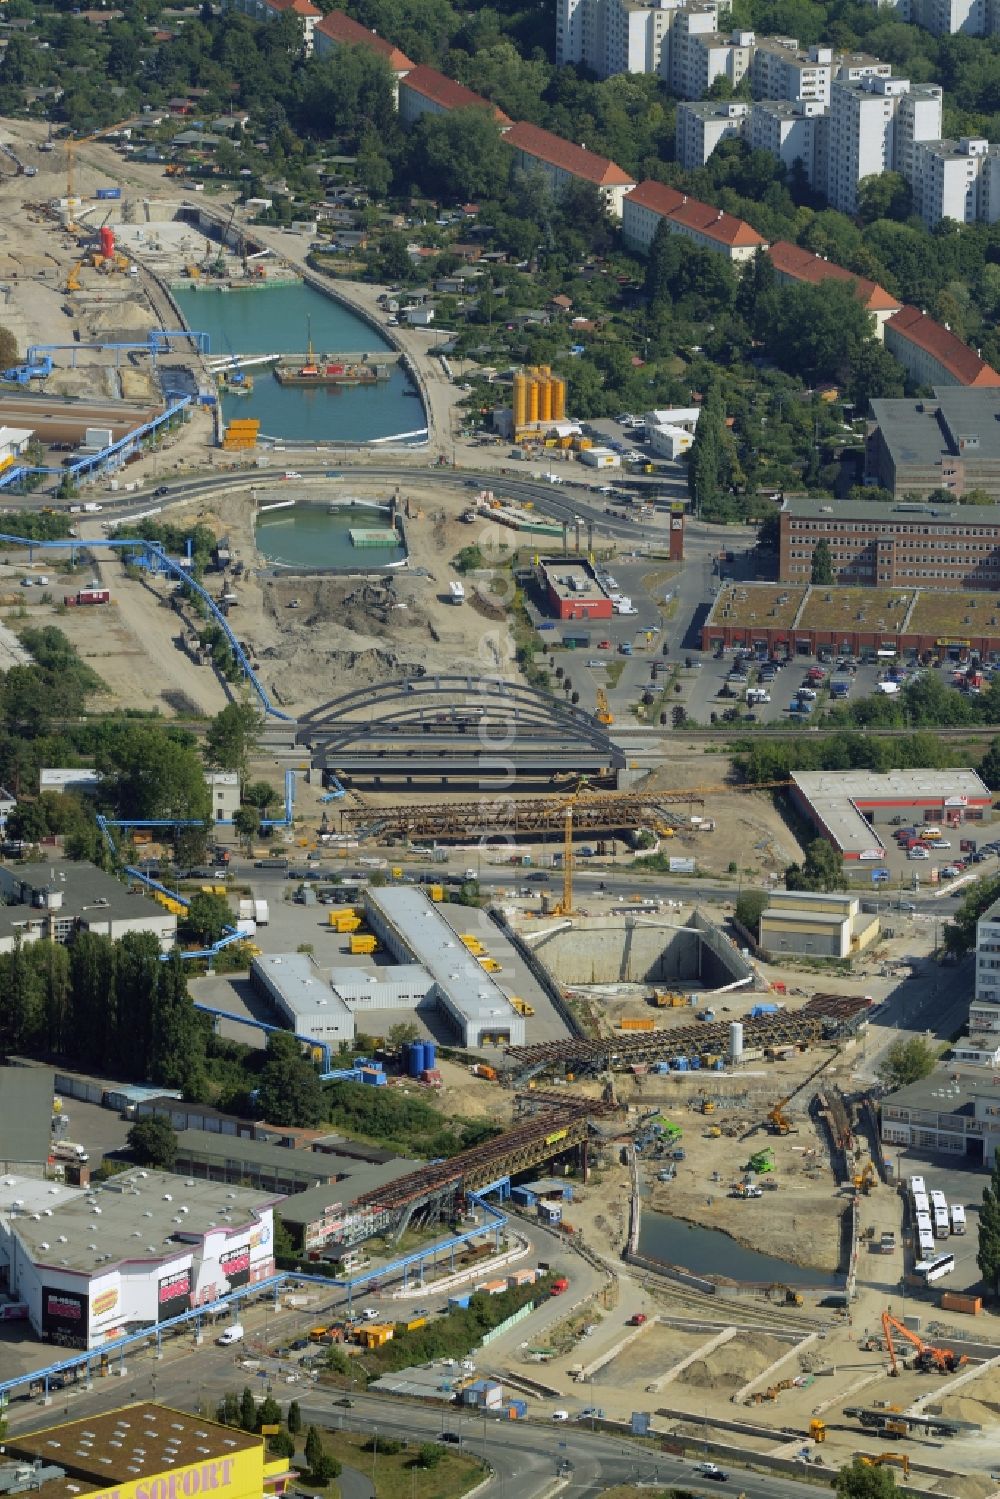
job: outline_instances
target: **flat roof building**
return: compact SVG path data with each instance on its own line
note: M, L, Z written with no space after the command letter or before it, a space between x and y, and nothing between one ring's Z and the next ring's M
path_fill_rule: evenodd
M141 892L128 890L118 879L85 861L55 861L51 863L19 864L0 867L0 952L12 951L16 941L28 942L46 938L66 943L76 931L87 931L117 939L129 932L151 932L166 951L176 938L177 918Z
M611 619L613 612L612 600L598 581L595 572L588 562L576 559L544 558L540 561L539 570L551 610L560 620L578 620Z
M898 815L946 827L958 827L967 822L981 822L991 816L992 795L976 772L969 769L898 770L878 775L868 770L792 772L790 793L793 804L847 861L884 862L886 844L874 825L889 826Z
M883 1099L881 1106L881 1138L883 1146L907 1148L914 1145L923 1154L931 1153L964 1157L971 1162L991 1167L1000 1144L1000 1084L994 1076L956 1070L949 1064L947 1070L939 1068L924 1078L900 1089Z
M265 953L251 959L250 984L270 1001L298 1036L333 1044L354 1039L354 1015L345 1001L331 986L309 953Z
M878 937L880 929L878 918L862 912L860 898L846 893L783 891L771 891L769 905L760 918L759 938L761 947L771 954L793 953L845 959L862 950Z
M433 981L432 998L464 1046L481 1046L487 1036L519 1046L525 1039L525 1023L502 989L460 940L459 935L421 888L402 886L365 889L364 895L367 924L398 963L415 963L427 970Z
M868 475L895 496L926 498L942 490L959 501L969 490L978 489L1000 501L1000 388L959 388L936 385L932 399L875 399L871 404L875 426L869 433L866 464ZM988 575L991 556L976 548L973 559ZM986 578L990 586L997 587L998 577Z
M0 1180L0 1264L6 1271L9 1294L26 1305L29 1323L40 1338L72 1348L89 1349L223 1298L231 1291L268 1278L274 1271L272 1211L276 1194L194 1180L160 1171L131 1169L93 1188L69 1188L15 1176Z

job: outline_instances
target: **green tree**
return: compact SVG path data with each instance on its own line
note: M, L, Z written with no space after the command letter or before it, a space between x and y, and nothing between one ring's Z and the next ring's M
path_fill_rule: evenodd
M933 1071L936 1061L935 1053L923 1036L913 1036L908 1039L895 1041L887 1050L878 1068L878 1076L883 1085L891 1091L907 1085L927 1076Z
M261 815L257 807L250 805L243 805L237 811L233 820L234 830L242 838L247 854L251 851L254 839L259 835L261 826Z
M139 1119L130 1129L127 1136L127 1144L139 1165L172 1171L176 1162L178 1143L177 1134L167 1116L156 1114Z
M304 1451L307 1464L311 1472L315 1470L315 1466L323 1455L324 1450L321 1436L318 1428L311 1424L307 1431Z
M390 1027L386 1035L386 1049L391 1053L400 1052L404 1046L419 1039L419 1029L413 1022L400 1022Z
M260 1403L257 1409L257 1429L264 1425L280 1425L282 1418L281 1409L276 1400L271 1395L267 1395Z
M0 327L0 367L7 368L16 364L19 357L17 340L10 330L4 327Z
M243 792L243 801L255 807L262 813L266 813L269 808L280 801L280 795L274 786L264 780L258 780L245 786Z
M888 171L861 179L858 185L858 214L863 223L869 224L882 219L893 219L902 223L908 219L913 210L913 200L911 186L900 173Z
M990 744L979 766L979 775L991 791L1000 790L1000 737L991 740Z
M234 1392L227 1392L217 1408L216 1417L220 1423L231 1426L240 1426L240 1404Z
M185 927L196 939L206 944L211 944L219 940L227 927L233 925L233 912L225 897L211 892L201 891L192 896L186 915L183 919Z
M487 109L475 107L422 115L409 132L408 165L413 177L428 193L462 201L494 196L509 176L512 153L503 143L499 128Z
M267 1059L261 1072L257 1093L258 1103L265 1119L272 1123L302 1127L313 1127L326 1119L326 1102L322 1085L312 1065L302 1057L300 1044L290 1033L274 1032L268 1037Z
M342 1471L342 1465L339 1460L324 1451L320 1454L315 1463L310 1465L310 1479L313 1484L322 1487L339 1477Z
M741 891L737 901L735 911L736 919L753 934L755 938L759 936L759 920L769 903L769 894L765 891L751 888Z
M300 1405L298 1401L293 1399L289 1405L286 1422L289 1433L294 1437L298 1436L302 1428L302 1421Z
M267 1439L268 1451L274 1456L291 1460L294 1456L296 1444L294 1439L287 1431L278 1431L269 1435Z
M177 818L202 820L210 817L211 799L194 742L159 727L119 723L100 745L94 761L103 776L102 795L106 795L120 816L143 819Z
M693 444L689 454L688 487L695 510L700 514L711 513L728 488L730 477L730 457L725 422L725 413L717 380L713 379L705 394Z
M839 1499L892 1499L897 1491L892 1468L867 1466L856 1457L851 1463L838 1471L834 1486Z
M378 260L379 275L387 283L403 282L410 277L412 270L412 263L407 247L407 240L401 233L391 232L382 238Z
M259 711L249 703L231 702L214 717L205 734L204 747L206 762L211 768L238 772L244 777L250 753L257 743L263 719Z
M440 1463L443 1457L443 1450L435 1442L426 1442L421 1444L418 1450L417 1461L420 1467L426 1469L433 1469Z
M195 1010L187 989L184 960L179 952L173 951L166 962L160 964L153 1006L153 1034L149 1074L151 1081L182 1089L186 1098L200 1099L204 1084L205 1034L201 1019Z
M979 1217L977 1263L985 1283L993 1295L1000 1293L1000 1151L996 1151L990 1181L984 1189Z
M785 884L787 890L830 891L845 889L847 885L840 856L825 839L818 838L809 843L804 863L790 865L785 872Z
M240 1424L245 1431L254 1433L257 1429L257 1410L252 1390L248 1387L244 1387L240 1400Z
M819 585L826 585L833 584L835 580L832 555L829 543L824 539L820 539L813 548L811 563L811 583Z
M973 949L976 943L976 926L979 918L987 908L1000 898L1000 875L976 880L965 892L958 908L944 930L944 943L946 950L959 956Z

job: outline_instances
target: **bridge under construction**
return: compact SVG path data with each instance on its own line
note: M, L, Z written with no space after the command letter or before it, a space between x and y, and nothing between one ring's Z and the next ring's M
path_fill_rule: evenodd
M705 805L701 792L572 793L577 777L567 777L566 793L548 794L530 798L504 798L419 804L398 803L392 807L354 806L340 808L341 831L370 837L391 836L444 839L474 836L484 839L563 832L567 805L572 806L575 833L612 832L646 823L669 824L679 809Z
M465 1194L483 1190L502 1178L526 1170L580 1147L586 1175L586 1147L593 1119L617 1113L617 1105L608 1100L566 1097L563 1093L534 1090L516 1099L519 1117L510 1129L449 1159L428 1164L403 1177L359 1197L352 1209L397 1241L416 1214L443 1218L454 1212Z

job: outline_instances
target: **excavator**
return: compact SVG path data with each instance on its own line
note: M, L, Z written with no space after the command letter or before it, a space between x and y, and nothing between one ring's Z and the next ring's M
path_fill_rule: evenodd
M871 1189L877 1182L877 1174L873 1162L869 1159L862 1170L851 1178L855 1189L867 1195Z
M767 1123L772 1132L782 1136L791 1132L792 1126L790 1119L784 1112L785 1106L789 1103L791 1095L788 1095L777 1102L767 1115Z
M953 1373L968 1362L968 1356L956 1354L953 1350L935 1347L927 1343L888 1312L883 1312L881 1319L886 1348L891 1360L891 1373L894 1377L900 1373L900 1366L893 1339L893 1331L916 1348L916 1367L922 1371L934 1370L941 1373Z
M896 1466L902 1469L904 1479L908 1479L910 1470L910 1459L906 1454L885 1453L872 1456L863 1454L859 1456L860 1463L866 1467Z

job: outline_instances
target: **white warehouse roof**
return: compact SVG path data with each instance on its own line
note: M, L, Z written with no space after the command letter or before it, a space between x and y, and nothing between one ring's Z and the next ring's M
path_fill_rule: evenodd
M524 1044L524 1021L497 982L467 949L438 908L419 887L390 886L365 890L365 901L371 926L398 961L415 963L427 970L433 980L439 1005L451 1016L466 1045L480 1045L482 1036L499 1034L509 1037L511 1044Z

